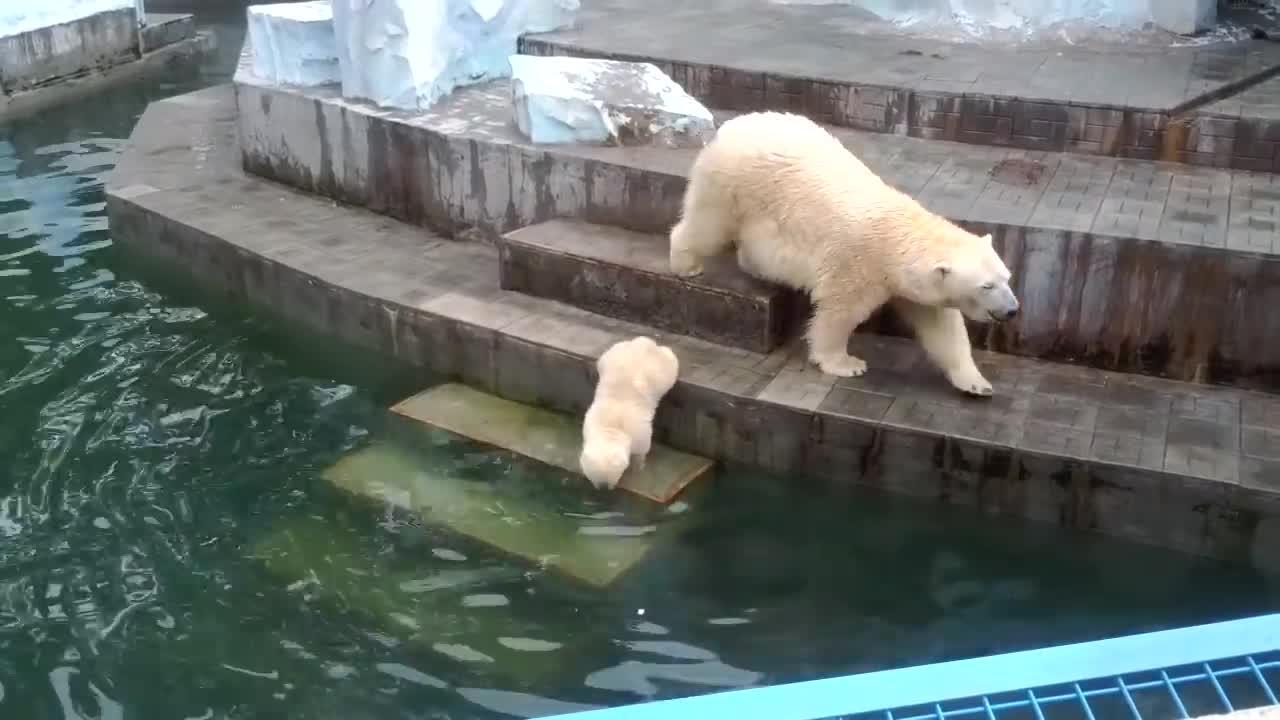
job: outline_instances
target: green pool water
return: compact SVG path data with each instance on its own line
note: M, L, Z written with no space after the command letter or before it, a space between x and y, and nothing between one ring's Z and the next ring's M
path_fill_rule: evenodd
M422 377L272 326L232 307L217 307L156 290L113 245L104 210L103 181L146 102L227 79L239 30L220 26L223 48L198 71L174 72L0 130L0 719L80 718L490 718L543 715L580 708L879 669L1255 614L1275 609L1278 587L1268 576L1171 553L856 492L821 490L801 481L723 469L688 509L657 521L679 523L632 571L605 589L583 585L396 509L350 498L323 480L321 472L349 451L389 438L412 446L429 470L524 496L543 494L575 516L610 517L617 500L574 490L564 476L431 433L414 434L388 418L385 407L424 384Z

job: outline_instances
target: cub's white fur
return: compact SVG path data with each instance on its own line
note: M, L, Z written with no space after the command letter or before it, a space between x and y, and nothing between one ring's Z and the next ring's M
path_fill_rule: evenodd
M808 291L816 309L808 332L809 358L826 373L845 377L864 374L867 363L847 353L850 334L878 308L889 301L913 328L922 347L958 390L977 395L991 395L992 387L975 365L962 314L978 321L1004 321L1017 314L1018 302L1009 286L1010 272L992 246L991 235L977 237L927 210L911 198L886 184L828 132L803 116L766 112L739 116L726 122L695 160L683 204L682 217L671 233L670 260L672 272L689 277L703 272L703 260L735 245L741 269L760 278Z
M612 489L616 487L633 456L642 465L650 449L654 414L662 397L675 385L679 370L678 358L669 347L659 345L651 338L642 336L616 343L604 352L597 362L599 378L592 403L585 415L583 423L583 447L580 458L581 469L595 487Z

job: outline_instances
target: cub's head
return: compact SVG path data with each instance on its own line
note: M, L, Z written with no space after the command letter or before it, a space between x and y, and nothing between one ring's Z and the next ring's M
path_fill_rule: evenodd
M992 238L990 234L980 237L971 236L974 242L960 244L948 257L937 262L933 269L934 279L945 306L956 308L969 318L978 322L1001 322L1014 318L1021 307L1009 284L1011 273L992 246Z
M596 442L584 444L579 460L581 469L592 485L598 489L612 489L617 486L630 463L629 445L619 441L617 437L605 437Z

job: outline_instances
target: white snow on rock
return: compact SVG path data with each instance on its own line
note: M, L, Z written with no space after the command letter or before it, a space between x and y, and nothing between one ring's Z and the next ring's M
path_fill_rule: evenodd
M329 0L313 0L308 2L255 5L248 8L248 32L253 53L252 73L258 78L279 85L314 86L337 83L340 79L332 9Z
M581 0L332 0L344 97L370 101L379 106L410 110L425 109L458 87L510 76L509 58L517 49L517 38L525 32L545 32L572 26Z
M510 58L515 122L522 133L535 143L557 143L632 145L648 144L671 147L701 147L715 134L715 124L711 112L653 64L576 58L515 55Z

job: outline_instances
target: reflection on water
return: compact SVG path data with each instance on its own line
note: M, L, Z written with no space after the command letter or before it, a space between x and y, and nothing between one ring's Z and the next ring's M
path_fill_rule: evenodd
M736 471L721 472L712 487L658 518L633 518L609 496L567 490L563 476L433 434L396 436L382 407L412 386L354 354L271 331L232 307L207 311L149 289L114 251L104 212L103 180L147 100L205 84L230 66L221 56L202 71L125 89L0 131L0 527L0 718L478 718L544 715L591 707L960 657L1266 611L1275 605L1273 585L1252 573L1160 552L857 494L827 492ZM350 450L390 436L416 445L436 473L552 499L587 542L632 541L621 529L641 527L654 547L630 572L604 591L387 505L345 495L320 473Z

